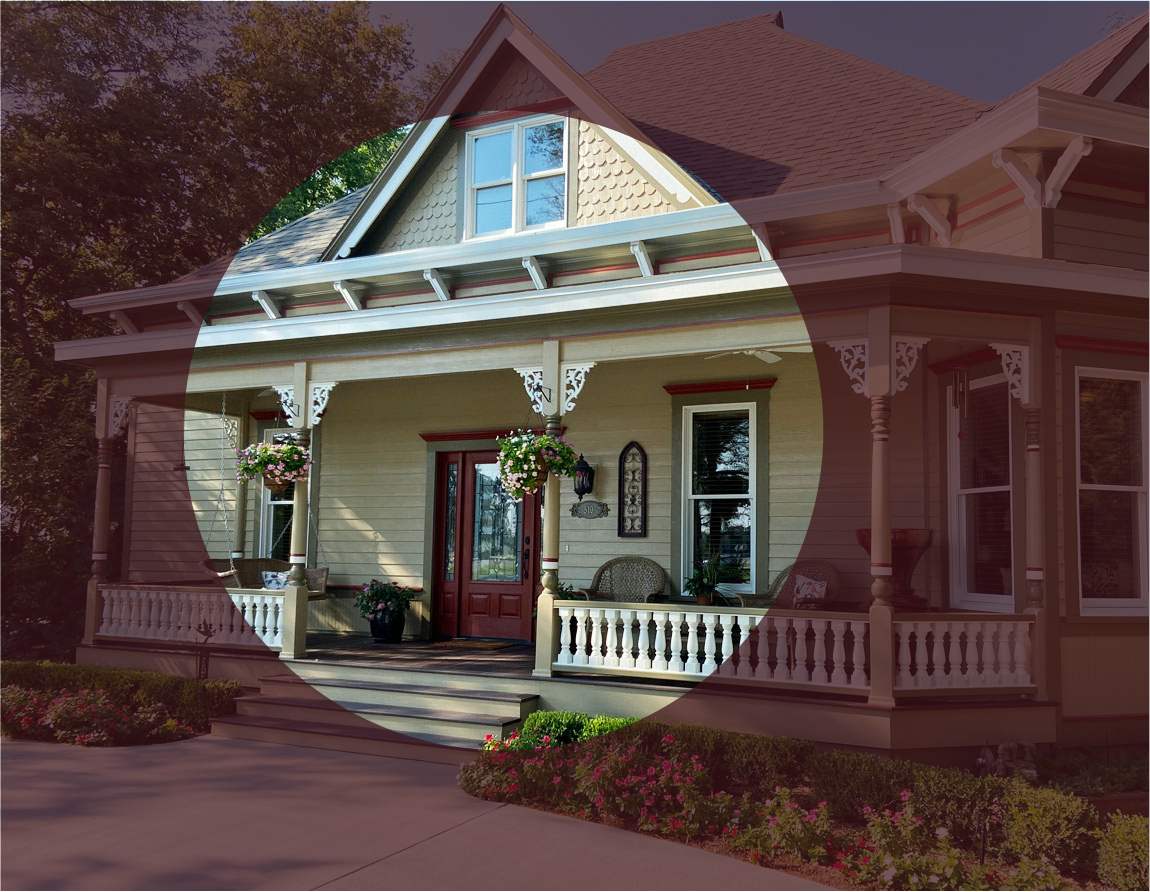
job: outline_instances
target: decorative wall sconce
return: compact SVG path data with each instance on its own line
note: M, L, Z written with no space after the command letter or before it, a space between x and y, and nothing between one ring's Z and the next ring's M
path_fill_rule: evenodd
M574 491L580 501L587 495L593 492L595 475L595 469L584 458L582 454L580 454L574 468Z
M647 456L641 445L633 441L626 445L620 453L619 466L618 536L626 538L641 538L647 535L646 521L647 493Z

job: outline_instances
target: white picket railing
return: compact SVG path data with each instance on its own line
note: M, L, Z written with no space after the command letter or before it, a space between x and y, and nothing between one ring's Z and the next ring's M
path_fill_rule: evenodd
M857 614L769 611L749 609L559 601L554 602L559 624L558 653L553 656L552 671L698 680L717 672L718 677L770 685L862 693L868 690L867 617Z
M896 655L895 691L972 689L1034 687L1031 666L1033 617L954 614L930 618L896 619L894 623Z
M100 589L103 602L102 620L97 634L103 637L140 639L169 642L199 643L205 638L197 629L207 624L213 633L209 643L214 646L251 647L265 646L277 650L281 645L284 594L280 592L233 591L223 592L206 588L169 589L128 586L107 586Z

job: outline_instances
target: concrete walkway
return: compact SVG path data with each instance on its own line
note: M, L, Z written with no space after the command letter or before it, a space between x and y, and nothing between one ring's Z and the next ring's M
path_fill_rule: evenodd
M455 767L245 741L203 737L179 743L139 748L96 749L10 740L1 744L3 889L224 890L269 889L760 889L798 890L827 888L792 876L678 844L524 808L477 801L458 790Z

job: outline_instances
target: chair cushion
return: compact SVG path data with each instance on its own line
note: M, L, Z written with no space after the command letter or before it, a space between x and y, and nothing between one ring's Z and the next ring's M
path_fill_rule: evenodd
M826 581L817 581L809 578L798 573L794 573L794 593L796 601L808 599L822 599L826 597L827 585Z
M270 590L282 590L286 588L290 571L262 571L263 588Z

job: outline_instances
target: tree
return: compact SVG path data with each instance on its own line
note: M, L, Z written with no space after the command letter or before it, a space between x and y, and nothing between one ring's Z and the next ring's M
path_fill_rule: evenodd
M14 630L52 629L74 637L82 610L84 580L88 572L95 466L93 427L94 382L84 370L54 364L53 342L113 333L109 322L81 316L64 303L73 297L168 282L236 249L284 195L336 155L408 123L426 85L403 86L415 64L403 25L369 22L366 3L314 4L78 3L0 5L0 88L3 92L2 243L0 261L3 330L0 350L3 502L3 614L6 640Z

